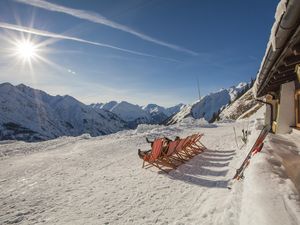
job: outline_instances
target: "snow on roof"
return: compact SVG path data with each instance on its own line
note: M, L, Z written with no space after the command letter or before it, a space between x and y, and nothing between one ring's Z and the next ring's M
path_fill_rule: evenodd
M272 46L272 51L275 52L276 50L276 32L280 23L281 19L283 15L286 11L287 7L286 8L287 2L287 0L282 0L278 3L277 7L274 18L275 18L275 20L273 26L272 26L270 35L266 50L262 61L260 67L255 84L254 83L253 91L255 98L258 90L258 82L261 82L263 78L262 72L261 74L264 64L265 66L265 61L267 57L269 51Z
M271 29L271 33L269 42L271 42L272 50L275 51L276 51L276 33L281 19L283 15L286 11L287 0L281 0L277 6L277 8L275 14L275 21Z

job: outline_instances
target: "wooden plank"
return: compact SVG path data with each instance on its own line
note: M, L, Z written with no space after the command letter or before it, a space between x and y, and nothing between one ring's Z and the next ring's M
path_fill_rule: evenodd
M291 77L296 76L296 73L293 71L289 71L291 72L287 72L282 74L274 73L273 77L270 79L269 83L272 82L276 81L283 80L287 77Z
M300 55L300 43L297 43L297 44L293 46L292 50L294 55L298 55L296 56Z
M285 66L289 66L298 64L299 62L300 64L300 54L298 55L293 55L285 58L284 61Z
M292 81L296 80L296 76L288 76L290 77L285 77L285 79L280 79L282 80L275 81L269 84L268 89L269 87L280 86L282 84Z
M277 72L280 74L292 71L294 71L295 67L294 65L287 66L281 65L283 66L279 66L277 69Z

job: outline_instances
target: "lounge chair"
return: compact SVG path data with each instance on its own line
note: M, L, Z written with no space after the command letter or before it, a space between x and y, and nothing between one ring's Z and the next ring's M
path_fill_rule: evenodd
M143 157L143 168L145 167L145 163L149 163L149 164L158 168L164 171L166 171L161 167L165 166L166 167L175 168L175 166L167 160L166 159L163 155L163 150L165 147L165 139L161 138L154 140L151 151Z
M207 149L200 140L203 136L204 135L199 133L197 134L192 135L189 143L186 147L193 153L196 154L198 154L202 152L206 149Z
M195 134L182 139L177 139L171 142L169 139L163 138L155 139L151 144L151 150L145 151L138 151L138 154L141 159L143 159L143 169L147 162L150 166L154 166L166 172L162 167L167 167L173 169L177 168L180 165L196 155L200 153L205 149L206 149L204 145L199 141L204 134Z

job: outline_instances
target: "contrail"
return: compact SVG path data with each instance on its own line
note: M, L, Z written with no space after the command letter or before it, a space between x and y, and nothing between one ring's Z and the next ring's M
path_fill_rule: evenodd
M144 40L178 51L187 53L195 56L200 54L196 52L179 46L162 41L137 31L129 27L115 22L110 20L99 14L94 12L84 10L80 10L59 5L42 0L15 0L15 1L33 6L41 8L46 10L64 13L82 19L92 22L108 26L112 28L126 32L131 34Z
M87 40L71 36L68 36L50 32L27 27L1 22L0 23L0 28L12 30L22 32L28 33L41 36L53 38L57 39L70 40L79 42L98 46L112 49L137 55L142 56L149 57L166 60L176 62L178 62L178 60L153 55L145 53L127 49L118 47L111 45L106 44Z

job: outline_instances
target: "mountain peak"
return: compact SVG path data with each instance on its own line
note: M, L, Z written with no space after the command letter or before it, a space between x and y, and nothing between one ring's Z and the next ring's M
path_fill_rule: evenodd
M243 92L248 84L242 82L235 86L228 88L227 89L223 88L218 91L210 93L207 95L202 97L201 100L198 100L191 105L184 107L175 115L170 119L168 123L170 124L174 123L179 122L184 118L191 116L196 119L203 118L208 121L211 121L215 113L217 113L229 103L233 101L238 97L239 93Z
M95 110L72 97L68 95L62 96L52 96L39 90L34 89L23 84L15 86L8 83L0 84L1 91L0 98L0 112L2 116L0 118L0 134L5 134L5 136L0 138L33 141L47 140L63 136L77 136L88 132L91 136L95 136L113 133L127 128L127 124L118 117L111 113L104 110ZM5 87L12 87L9 90Z

